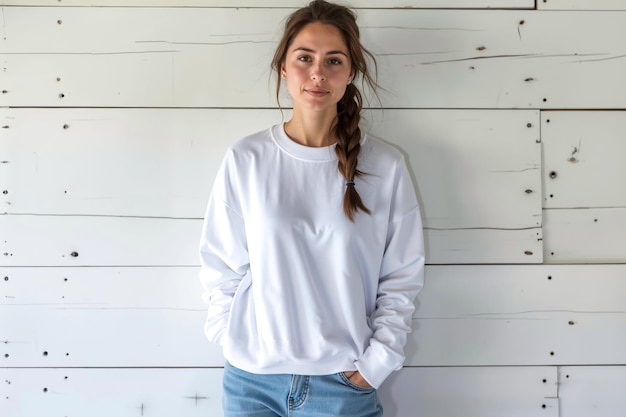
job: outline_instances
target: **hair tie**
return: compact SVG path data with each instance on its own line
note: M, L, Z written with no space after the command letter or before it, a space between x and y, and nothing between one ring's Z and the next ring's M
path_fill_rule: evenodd
M346 184L346 186L354 186L355 184L355 182L353 181L347 181Z

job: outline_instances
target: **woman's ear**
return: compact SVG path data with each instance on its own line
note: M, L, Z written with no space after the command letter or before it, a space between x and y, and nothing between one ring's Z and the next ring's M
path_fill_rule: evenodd
M281 64L280 68L281 78L286 79L286 71L284 63L282 64Z

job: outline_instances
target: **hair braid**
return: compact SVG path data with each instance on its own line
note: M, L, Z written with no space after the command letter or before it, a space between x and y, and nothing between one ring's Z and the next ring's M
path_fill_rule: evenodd
M344 214L353 222L357 210L361 210L370 215L370 211L364 204L354 185L354 179L362 175L362 172L358 170L358 159L361 149L361 130L359 126L360 118L360 112L362 108L362 98L360 92L353 84L349 84L344 95L338 104L338 108L337 123L334 124L333 133L337 141L335 149L338 159L338 170L347 182L343 203Z

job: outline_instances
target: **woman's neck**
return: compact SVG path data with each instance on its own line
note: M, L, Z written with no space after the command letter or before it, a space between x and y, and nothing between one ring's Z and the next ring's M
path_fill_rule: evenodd
M335 138L331 136L331 130L336 120L336 112L307 112L303 114L295 109L291 120L285 123L285 132L292 140L304 146L317 147L330 146L336 142Z

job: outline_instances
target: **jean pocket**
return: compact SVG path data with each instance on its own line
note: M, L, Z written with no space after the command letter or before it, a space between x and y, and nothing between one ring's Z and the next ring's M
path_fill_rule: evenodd
M344 372L341 372L337 374L339 377L342 383L348 387L356 391L364 393L369 393L375 391L375 388L371 387L368 387L360 386L351 382Z

